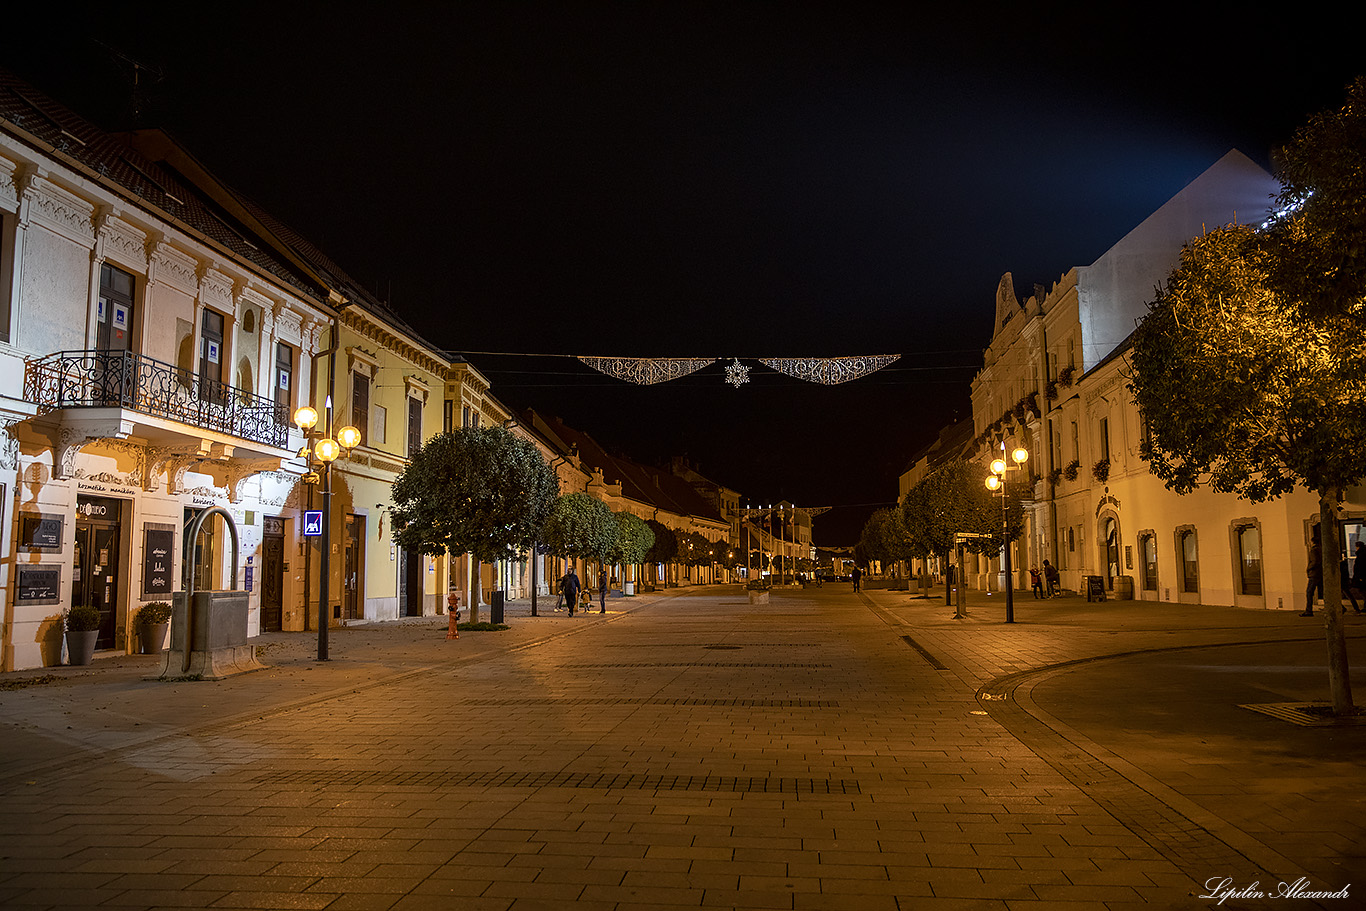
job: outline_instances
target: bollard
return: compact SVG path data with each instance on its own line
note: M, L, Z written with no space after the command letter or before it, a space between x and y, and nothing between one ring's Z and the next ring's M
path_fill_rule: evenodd
M448 596L447 603L448 608L449 622L447 640L459 639L458 628L459 594L455 592L451 592Z

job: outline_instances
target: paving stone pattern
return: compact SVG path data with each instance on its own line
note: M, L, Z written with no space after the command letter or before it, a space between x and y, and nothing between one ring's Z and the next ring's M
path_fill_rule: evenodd
M1161 604L1101 614L1075 600L1018 610L1034 619L1007 628L984 601L958 622L941 603L830 587L775 592L770 605L751 605L736 586L613 601L609 615L526 617L510 606L512 630L445 641L435 621L333 636L332 662L309 662L307 636L275 633L264 657L269 669L218 683L146 681L150 660L120 659L47 685L0 694L0 908L516 909L929 909L1106 909L1217 906L1197 897L1210 875L1266 884L1293 871L1293 861L1106 750L1026 698L1036 678L1090 658L1170 647L1303 638L1309 628L1272 613L1210 609L1196 621ZM1295 900L1294 907L1352 907L1350 902ZM1269 907L1230 899L1222 908Z

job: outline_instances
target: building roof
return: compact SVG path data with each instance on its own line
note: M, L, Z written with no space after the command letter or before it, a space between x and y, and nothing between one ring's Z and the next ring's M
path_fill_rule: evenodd
M259 234L233 216L175 168L145 155L128 142L128 135L106 132L8 71L0 67L0 130L44 153L163 220L179 226L305 296L317 300L327 300L326 289L310 274L277 254Z
M610 453L588 434L570 427L557 418L550 418L529 409L524 418L528 425L558 444L565 453L575 449L580 462L590 470L600 470L607 484L620 483L623 496L659 510L716 522L725 522L714 506L696 491L690 483L669 471L644 465L624 457Z

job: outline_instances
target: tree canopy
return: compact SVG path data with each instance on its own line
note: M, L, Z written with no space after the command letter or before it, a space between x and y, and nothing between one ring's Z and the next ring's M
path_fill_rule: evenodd
M1147 424L1142 453L1169 488L1184 493L1203 485L1254 501L1278 497L1300 485L1317 492L1324 525L1323 587L1331 689L1335 713L1352 712L1345 640L1341 624L1340 544L1334 515L1343 490L1366 476L1366 287L1366 79L1358 78L1349 88L1343 108L1314 115L1277 157L1282 190L1272 219L1257 229L1230 225L1193 240L1133 338L1131 389Z
M654 535L654 542L647 551L644 563L669 563L675 559L678 553L678 539L674 531L656 520L650 519L645 522Z
M627 564L639 564L644 562L646 554L653 545L655 538L653 532L644 520L628 512L614 513L618 528L617 542L609 554L609 560L616 563Z
M533 445L501 427L466 428L434 436L416 452L393 485L393 524L396 542L406 550L428 554L469 553L485 563L508 558L530 547L549 513L557 492L556 477Z
M618 545L619 527L617 518L603 502L585 493L570 493L561 496L555 501L543 530L542 539L551 554L567 557L588 557L605 563Z

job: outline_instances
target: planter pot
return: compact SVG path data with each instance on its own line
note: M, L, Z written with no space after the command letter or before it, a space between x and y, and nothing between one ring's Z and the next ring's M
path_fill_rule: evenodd
M81 631L66 630L65 634L68 654L68 664L72 666L82 666L89 665L92 661L99 630Z
M139 627L140 643L140 654L149 655L160 654L165 646L170 626L170 621L157 624L146 624Z
M748 591L749 604L769 604L769 591Z

